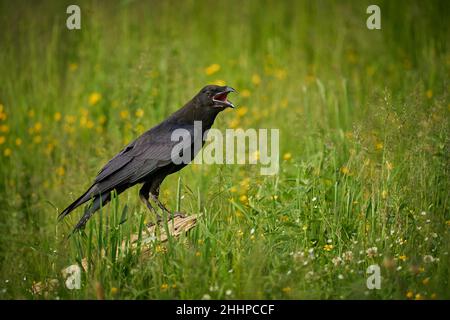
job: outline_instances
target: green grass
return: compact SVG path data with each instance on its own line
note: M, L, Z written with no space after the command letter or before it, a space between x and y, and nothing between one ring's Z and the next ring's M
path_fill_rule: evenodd
M211 298L297 299L365 299L450 298L449 125L449 5L444 1L381 1L382 30L369 31L365 26L369 1L192 1L111 2L81 1L82 31L68 31L65 26L67 1L0 2L0 104L0 299L64 299L97 298L102 290L107 299L200 299L208 294ZM82 212L80 208L61 223L56 222L57 214L89 186L96 173L123 145L179 108L205 84L225 82L242 93L231 100L240 107L220 115L214 127L224 130L230 127L280 129L281 169L278 176L260 176L258 166L191 165L164 181L161 196L170 208L180 207L183 212L203 214L195 228L180 238L153 244L154 254L143 260L138 252L114 250L133 233L138 233L150 216L138 198L138 188L132 188L90 220L84 234L65 239ZM92 272L83 273L81 290L65 290L60 270L84 257L88 257ZM366 268L373 263L381 266L382 282L380 291L366 289ZM43 282L58 278L59 286L43 295L31 294L33 282ZM220 70L208 76L204 69L213 64L220 64ZM377 247L376 256L367 255L368 248ZM337 257L349 258L337 265Z

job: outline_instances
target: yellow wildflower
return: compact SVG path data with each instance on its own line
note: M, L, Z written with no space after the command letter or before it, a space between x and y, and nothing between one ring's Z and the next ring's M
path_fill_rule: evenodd
M242 97L246 98L251 96L251 92L247 89L243 89L245 90L242 90L241 95Z
M383 190L381 194L382 198L382 199L386 199L388 195L388 192L385 190Z
M116 295L118 292L119 291L118 288L114 287L111 288L111 293L112 295Z
M236 128L238 127L240 122L239 119L235 118L236 119L232 119L229 124L229 127L232 128Z
M327 251L331 251L333 249L333 245L329 244L325 244L327 245L324 245L323 250Z
M78 66L76 63L69 63L69 71L73 72L77 70Z
M219 86L225 86L226 84L227 83L223 80L218 79L214 81L213 80L213 84Z
M415 300L423 300L424 299L423 296L419 293L418 292L415 296Z
M76 117L72 115L66 115L65 117L65 121L69 124L71 124L75 123L76 119Z
M74 133L75 131L75 130L72 126L65 124L63 128L65 132L70 133Z
M219 71L220 69L221 68L219 64L213 64L211 65L206 68L205 67L205 72L207 75L211 75Z
M424 279L423 278L423 282L422 280L423 285L428 285L430 280L430 278L428 277Z
M287 73L285 69L278 69L276 70L275 71L275 77L279 79L280 80L282 80L286 78Z
M20 146L22 143L22 139L18 138L16 138L15 142L16 146Z
M248 108L244 106L243 106L239 108L238 107L237 114L239 117L243 117L248 111Z
M200 257L201 255L201 254L198 250L195 254L196 257Z
M81 108L80 111L81 115L85 117L87 117L89 114L89 110L85 108Z
M6 137L2 136L0 136L0 145L5 143L6 139Z
M260 152L261 151L258 150L254 151L252 155L250 155L250 159L256 161L258 161L260 158Z
M374 69L376 68L372 66L368 66L366 69L367 74L369 77L374 75L376 69Z
M169 287L170 286L166 283L165 283L161 285L161 290L167 290Z
M375 145L375 149L378 150L382 150L383 148L383 143L381 142L377 142Z
M261 83L261 79L259 75L257 74L253 74L252 79L252 83L257 86Z
M157 245L155 249L156 252L159 253L165 253L167 250L165 246Z
M28 113L28 117L32 118L36 115L35 114L34 110L30 110Z
M61 166L57 168L56 171L57 175L61 177L65 175L65 171L64 167Z
M236 193L237 192L237 188L234 186L233 185L230 189L231 194L232 193Z
M404 261L408 260L407 259L407 256L405 255L401 255L400 257L399 255L399 260Z
M250 183L250 178L248 177L244 178L240 183L240 185L243 191L245 192L249 189Z
M144 110L140 108L136 110L135 115L137 118L142 118L144 115Z
M139 135L140 134L144 133L145 129L146 129L142 124L138 124L136 127L136 131Z
M346 166L342 166L344 167L341 167L340 171L345 175L349 175L350 173L350 171L348 167Z
M59 122L61 120L62 116L62 115L60 112L56 112L54 115L54 121Z
M248 197L245 195L241 195L243 196L239 196L241 197L239 198L241 202L246 203L248 201Z
M288 161L292 159L292 154L288 152L283 155L283 159L286 161Z
M123 119L127 119L129 116L129 112L126 110L122 110L120 113L120 117Z
M40 122L36 122L38 123L35 123L34 127L34 131L37 133L39 133L42 129L42 124Z
M45 153L49 155L50 155L54 149L55 145L52 143L48 143L47 148L46 146Z
M40 144L42 142L42 138L39 134L38 136L36 136L33 138L33 142L36 144Z
M436 293L432 293L431 295L431 299L436 299L437 298L437 294Z
M426 91L426 95L428 99L431 99L433 96L433 91L430 89Z
M3 153L4 153L4 156L7 157L11 156L12 152L13 151L9 148L6 148Z
M86 116L82 116L79 121L80 125L80 127L85 127L88 120Z
M411 291L407 291L406 296L408 299L412 299L414 297L414 293Z
M102 125L106 123L107 119L105 115L101 115L98 119L99 124Z
M89 105L93 106L94 105L98 103L102 98L102 96L101 94L97 92L94 92L89 95L89 100L88 98Z
M9 130L9 126L5 124L6 125L0 125L0 132L2 132L7 133Z
M286 287L282 289L283 293L287 294L291 292L293 290L289 287Z

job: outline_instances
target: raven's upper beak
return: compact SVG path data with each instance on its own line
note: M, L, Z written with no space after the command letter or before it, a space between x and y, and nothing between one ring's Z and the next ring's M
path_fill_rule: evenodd
M234 88L227 86L225 87L225 91L229 93L229 92L233 92L237 93L237 92Z
M214 102L227 107L235 108L234 104L230 101L227 99L227 95L231 92L237 92L234 88L227 86L225 86L223 91L220 92L214 95L213 100Z

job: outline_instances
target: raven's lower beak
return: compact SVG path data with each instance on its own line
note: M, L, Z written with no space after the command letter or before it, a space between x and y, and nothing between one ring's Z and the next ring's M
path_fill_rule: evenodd
M223 91L220 92L215 95L214 94L213 101L216 103L220 105L228 107L235 108L234 104L230 101L227 99L227 95L232 92L238 93L237 92L234 88L227 86L225 86Z

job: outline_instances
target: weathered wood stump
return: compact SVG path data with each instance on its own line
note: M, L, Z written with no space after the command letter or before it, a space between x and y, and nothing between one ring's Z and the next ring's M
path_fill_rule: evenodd
M167 223L167 229L162 223L158 225L146 225L142 232L141 245L141 256L147 256L151 254L151 242L158 241L162 243L167 241L170 236L176 238L192 229L197 223L199 215L189 215L191 216L181 217L177 216L173 219L170 219ZM59 284L58 279L49 279L51 280L40 282L34 282L31 289L31 292L36 295L45 295L50 291L54 291ZM136 250L139 242L139 234L133 234L130 240L132 250ZM61 271L64 279L71 273L67 271L75 266L79 268L77 264L66 267ZM83 258L81 264L82 269L86 272L88 272L88 262L86 258ZM122 250L124 251L126 247L126 243L122 242ZM169 235L167 233L168 230Z
M163 243L167 241L169 237L167 233L164 224L161 223L157 225L153 224L146 225L142 231L142 237L140 246L141 250L141 255L146 256L151 255L151 244L155 241ZM170 219L167 223L167 229L170 236L176 238L186 233L196 225L199 215L189 215L191 216L182 217L176 216L174 219ZM132 250L136 250L139 243L139 234L132 234L130 241ZM86 258L82 258L82 267L86 273L88 270L88 262ZM121 245L122 252L126 251L127 244L124 240Z

